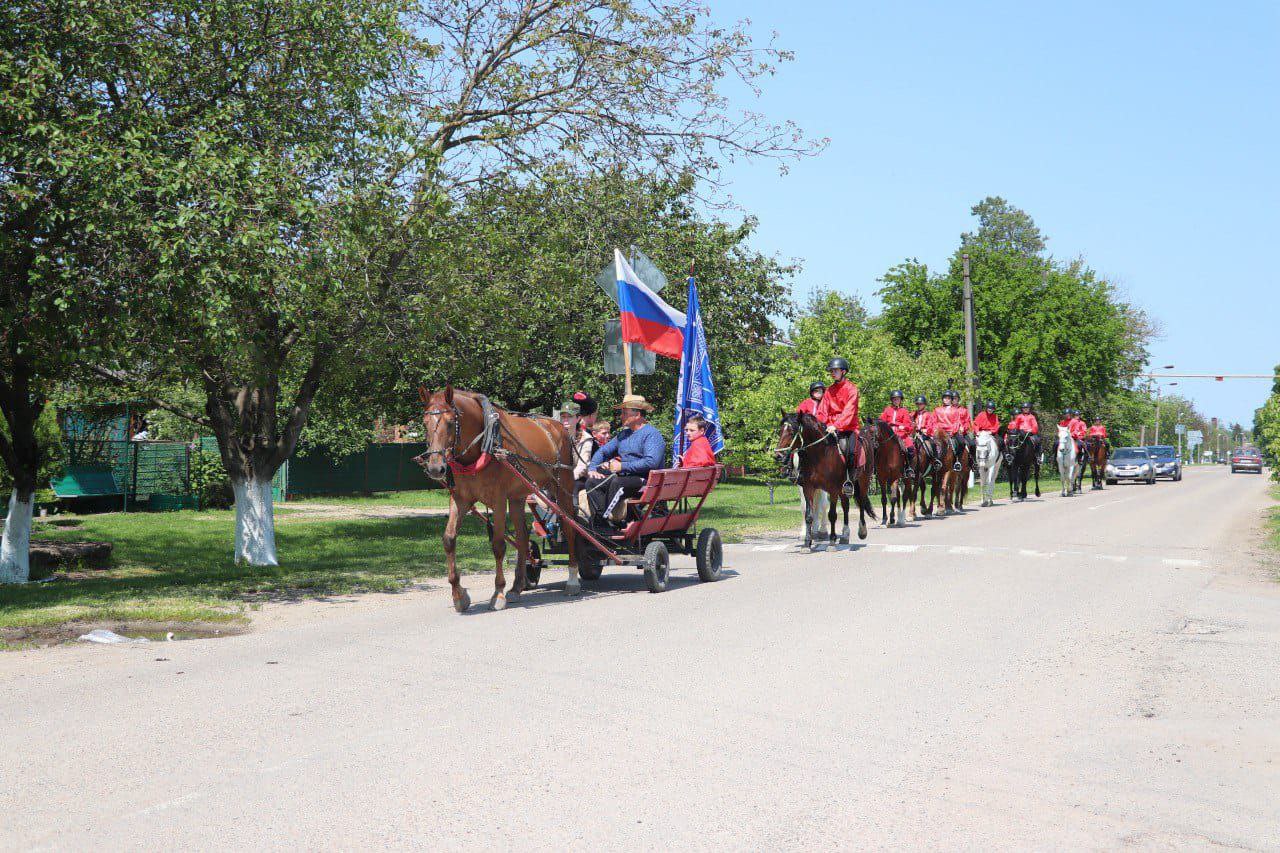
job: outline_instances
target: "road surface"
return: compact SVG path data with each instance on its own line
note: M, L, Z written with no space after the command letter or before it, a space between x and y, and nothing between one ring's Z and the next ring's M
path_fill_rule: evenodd
M974 848L1280 848L1280 592L1257 536L1268 489L1264 480L1214 468L1188 470L1185 480L986 509L898 530L872 527L867 547L807 555L790 539L727 548L728 578L701 586L682 557L672 591L651 596L637 573L607 576L597 592L567 600L554 587L502 612L453 613L445 588L266 608L247 636L127 647L72 646L0 655L0 848L198 848L799 849L887 847ZM486 601L491 577L468 578L473 600Z

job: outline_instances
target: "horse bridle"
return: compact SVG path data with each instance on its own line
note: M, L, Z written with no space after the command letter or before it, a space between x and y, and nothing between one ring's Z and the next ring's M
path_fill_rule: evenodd
M458 446L461 440L461 413L456 404L450 404L448 409L432 409L424 411L424 426L428 417L441 417L447 414L452 414L453 418L451 426L451 439L448 447L441 449L424 451L419 458L426 459L436 455L441 455L446 464L467 453L483 438L485 430L481 429L475 438L459 451Z

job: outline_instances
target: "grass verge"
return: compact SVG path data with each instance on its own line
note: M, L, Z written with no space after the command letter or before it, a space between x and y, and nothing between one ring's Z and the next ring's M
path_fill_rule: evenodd
M232 562L234 515L232 511L184 511L168 513L116 513L80 516L73 528L37 520L33 534L36 539L112 542L114 548L112 566L107 570L59 572L50 582L0 587L0 648L20 646L34 637L51 637L69 626L109 623L177 626L244 623L251 608L264 601L315 598L357 592L396 592L416 580L446 573L441 540L445 519L437 517L317 519L281 511L277 517L278 567L237 566ZM727 541L798 525L801 510L793 486L778 486L773 505L765 482L743 478L720 485L703 508L703 524L718 527ZM463 522L458 544L459 567L466 571L489 570L493 564L483 523L471 517ZM431 506L443 493L409 492L351 498L315 499L320 502L366 506Z

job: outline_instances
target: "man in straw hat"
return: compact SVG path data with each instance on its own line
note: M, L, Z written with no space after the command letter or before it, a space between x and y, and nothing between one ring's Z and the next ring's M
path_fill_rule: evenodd
M589 503L594 517L609 516L624 497L640 493L651 470L661 468L666 454L665 440L657 429L646 421L646 414L654 409L641 395L627 395L617 407L620 411L622 427L615 436L593 454L588 469ZM607 479L606 483L598 482Z

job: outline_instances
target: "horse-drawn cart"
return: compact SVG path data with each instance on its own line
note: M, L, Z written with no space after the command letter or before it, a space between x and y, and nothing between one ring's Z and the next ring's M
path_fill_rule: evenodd
M618 524L582 519L570 510L544 498L541 502L543 512L534 512L533 532L541 539L541 545L531 548L529 572L530 579L538 577L543 566L550 563L567 563L567 546L560 532L565 524L572 524L576 531L579 576L586 581L596 580L601 576L605 563L641 567L650 592L663 592L668 586L671 552L695 556L698 576L701 581L714 581L720 577L723 559L721 534L713 527L697 528L697 520L703 504L721 477L723 466L712 467L655 470L650 472L644 490L636 497L626 501L626 518ZM565 555L552 560L553 555Z

